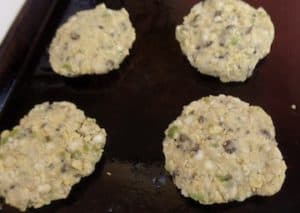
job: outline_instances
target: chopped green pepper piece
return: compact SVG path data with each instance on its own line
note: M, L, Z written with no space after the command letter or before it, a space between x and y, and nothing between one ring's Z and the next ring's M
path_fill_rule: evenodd
M167 131L167 136L170 138L174 138L175 135L179 129L177 126L171 126Z
M9 136L2 138L0 142L1 146L3 144L6 144L8 142Z
M88 152L89 150L89 146L86 144L84 144L83 148L84 152Z
M215 148L218 148L219 147L218 143L212 143L211 146Z
M210 97L205 97L200 100L204 101L205 103L209 103L210 99Z
M13 136L18 133L18 129L14 129L10 132L10 136Z
M72 70L72 68L70 64L63 64L62 68L63 68L69 71L70 70Z
M228 174L226 175L217 175L216 177L222 182L226 182L231 180L232 179L232 175Z
M234 46L238 44L239 40L237 37L233 37L235 38L232 38L230 42L232 46L233 45Z
M1 139L0 144L6 144L8 141L10 137L12 137L18 133L18 129L14 129L10 132L9 133L9 134L5 137Z
M94 145L93 148L94 151L99 152L101 149L102 148L96 145Z
M80 159L81 155L82 154L78 151L74 151L76 152L71 153L71 158L74 159Z
M201 201L204 202L205 200L203 194L199 193L200 194L191 194L190 196L193 200L197 201Z

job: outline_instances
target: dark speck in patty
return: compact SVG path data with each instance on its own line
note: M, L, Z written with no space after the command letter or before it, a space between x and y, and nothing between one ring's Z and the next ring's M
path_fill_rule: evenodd
M266 138L271 139L272 137L269 131L265 129L261 129L263 130L260 130L261 134L266 137Z
M217 10L214 14L214 17L221 16L222 15L222 11L221 10Z
M200 115L198 119L199 124L200 123L204 123L205 121L205 117L201 115Z
M223 145L223 147L226 153L231 154L235 152L236 150L235 145L234 147L234 142L231 140L227 140Z
M70 35L70 36L72 40L76 40L80 39L80 35L78 33L72 32Z

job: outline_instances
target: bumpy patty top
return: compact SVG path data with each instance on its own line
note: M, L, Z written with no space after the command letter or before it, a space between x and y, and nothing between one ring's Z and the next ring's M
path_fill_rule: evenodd
M163 149L165 156L165 168L173 177L175 184L181 191L184 196L193 198L203 204L224 203L234 200L241 201L253 195L260 195L267 196L272 195L279 191L283 183L285 177L286 165L278 148L275 138L275 131L271 118L259 107L255 106L251 106L237 98L221 95L219 96L209 96L196 101L185 107L182 113L175 121L171 123L166 131L166 135L163 145Z
M176 37L180 44L182 50L192 65L198 69L201 73L217 77L223 82L238 81L245 81L248 77L252 75L254 69L258 61L269 53L274 37L274 27L269 16L263 8L256 9L244 2L239 0L206 0L197 4L192 8L190 13L185 17L182 25L177 26L176 33Z
M128 54L131 47L135 39L135 31L129 19L129 15L125 9L117 10L108 9L103 3L94 9L79 12L73 16L64 24L59 28L51 44L49 52L50 54L50 62L55 72L64 76L71 77L88 74L103 74L115 69L119 68L119 66Z
M18 208L23 211L30 207L37 208L50 203L53 200L59 199L67 197L73 185L80 181L81 178L92 173L97 162L101 158L106 139L106 132L97 125L95 120L85 116L83 111L77 109L74 104L66 102L54 102L53 104L45 103L36 106L21 120L19 124L10 131L2 131L0 145L0 196L5 197L5 202Z

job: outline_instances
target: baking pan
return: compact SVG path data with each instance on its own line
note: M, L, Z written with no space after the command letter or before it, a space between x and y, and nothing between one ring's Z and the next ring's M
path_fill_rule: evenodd
M202 75L191 67L175 39L175 26L182 22L183 17L198 0L105 0L108 7L117 9L123 7L128 10L137 34L137 39L129 57L125 60L120 69L103 76L88 76L71 79L54 74L49 64L48 48L56 30L69 16L80 10L91 8L104 1L75 0L65 1L47 1L31 0L25 5L40 5L44 12L25 12L28 17L21 27L29 27L24 40L25 46L8 39L5 45L14 46L15 50L20 50L22 54L7 54L5 61L12 63L1 71L1 110L0 129L11 128L18 123L19 119L35 105L45 101L56 101L65 100L73 102L89 116L94 117L108 131L108 140L103 159L98 163L94 173L75 186L67 199L54 202L50 205L37 210L29 210L29 212L139 212L300 212L300 131L299 127L300 109L300 69L299 65L300 45L300 14L300 2L296 0L279 0L275 1L263 0L246 0L253 6L261 5L269 12L276 27L276 37L271 52L257 67L253 76L244 83L221 84L218 79ZM203 96L225 94L236 96L252 104L261 106L272 116L276 129L276 137L288 167L286 180L281 191L272 197L254 197L242 202L233 202L228 204L205 206L183 197L177 189L164 169L164 158L162 152L163 133L169 123L179 115L183 106ZM3 212L19 212L14 208L4 205ZM292 111L291 104L297 105L298 109ZM32 29L40 32L33 34Z

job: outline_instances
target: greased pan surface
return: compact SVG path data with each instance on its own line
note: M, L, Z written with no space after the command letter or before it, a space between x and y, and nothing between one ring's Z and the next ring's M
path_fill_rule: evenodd
M192 68L186 58L181 52L179 45L175 39L175 28L198 0L192 0L109 0L105 1L108 7L113 8L126 7L137 34L137 39L129 57L125 60L120 69L104 76L89 76L71 79L56 75L51 69L49 63L48 48L56 30L69 16L80 10L91 8L102 1L69 0L71 1L60 1L46 26L40 34L40 39L30 52L26 60L24 55L16 60L26 64L20 70L15 85L1 114L0 123L1 130L13 126L36 104L46 101L54 101L65 100L73 102L89 116L94 117L107 130L108 139L103 158L92 175L76 185L67 199L54 202L50 205L37 210L29 210L29 212L56 212L60 213L73 212L184 212L294 212L300 211L300 131L298 122L300 118L300 57L300 29L299 0L284 1L250 0L245 1L254 6L262 5L271 16L276 28L276 36L271 52L257 67L252 77L244 83L221 84L218 79L202 75ZM220 93L236 96L252 104L261 106L272 116L276 129L276 137L288 167L286 180L281 191L273 197L253 197L241 203L236 202L220 205L204 206L182 197L163 168L164 162L162 147L163 133L169 123L179 115L183 106L204 96L222 94ZM4 205L3 212L19 212L14 208ZM296 104L299 108L292 111L291 104ZM6 92L1 87L1 93Z

